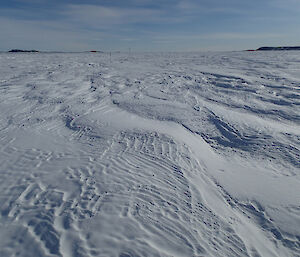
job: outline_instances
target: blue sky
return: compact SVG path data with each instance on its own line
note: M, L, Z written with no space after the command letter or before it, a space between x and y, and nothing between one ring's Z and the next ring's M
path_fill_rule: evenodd
M120 50L124 51L130 48L134 51L195 51L218 50L240 50L267 45L300 45L300 0L226 0L125 0L88 0L84 1L74 0L0 0L0 50L4 51L14 48L27 49L73 51L81 51L94 49L108 51Z

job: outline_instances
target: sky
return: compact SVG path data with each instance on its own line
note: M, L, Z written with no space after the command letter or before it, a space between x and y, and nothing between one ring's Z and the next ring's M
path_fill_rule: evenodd
M35 49L45 51L82 51L91 50L114 51L127 51L130 47L132 51L224 51L252 49L264 46L300 45L300 0L181 0L88 0L84 1L74 0L0 0L0 51L6 51L14 48L23 49Z

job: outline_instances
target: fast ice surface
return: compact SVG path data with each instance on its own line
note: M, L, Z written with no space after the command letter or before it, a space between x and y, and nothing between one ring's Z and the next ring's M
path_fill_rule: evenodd
M300 256L300 184L299 180L300 154L300 52L251 52L163 54L113 54L112 59L106 54L0 54L0 60L0 230L0 256L118 256Z

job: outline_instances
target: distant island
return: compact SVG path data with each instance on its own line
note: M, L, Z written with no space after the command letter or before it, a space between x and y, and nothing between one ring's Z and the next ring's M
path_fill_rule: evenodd
M300 50L300 46L280 46L278 47L261 47L255 50L245 50L248 51L281 51L285 50L283 51L290 50Z
M21 52L26 53L36 53L40 51L34 50L25 50L15 49L11 49L13 50L8 51L12 53L17 53Z
M261 47L256 50L258 51L265 51L280 50L300 50L300 46L282 46L278 47Z

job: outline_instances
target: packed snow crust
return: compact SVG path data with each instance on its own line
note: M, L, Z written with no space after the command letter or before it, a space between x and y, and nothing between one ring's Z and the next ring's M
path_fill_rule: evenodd
M300 52L260 52L128 54L117 53L112 55L87 53L75 54L30 54L4 53L0 55L0 256L44 256L76 257L111 256L121 257L172 256L257 256L300 256Z

